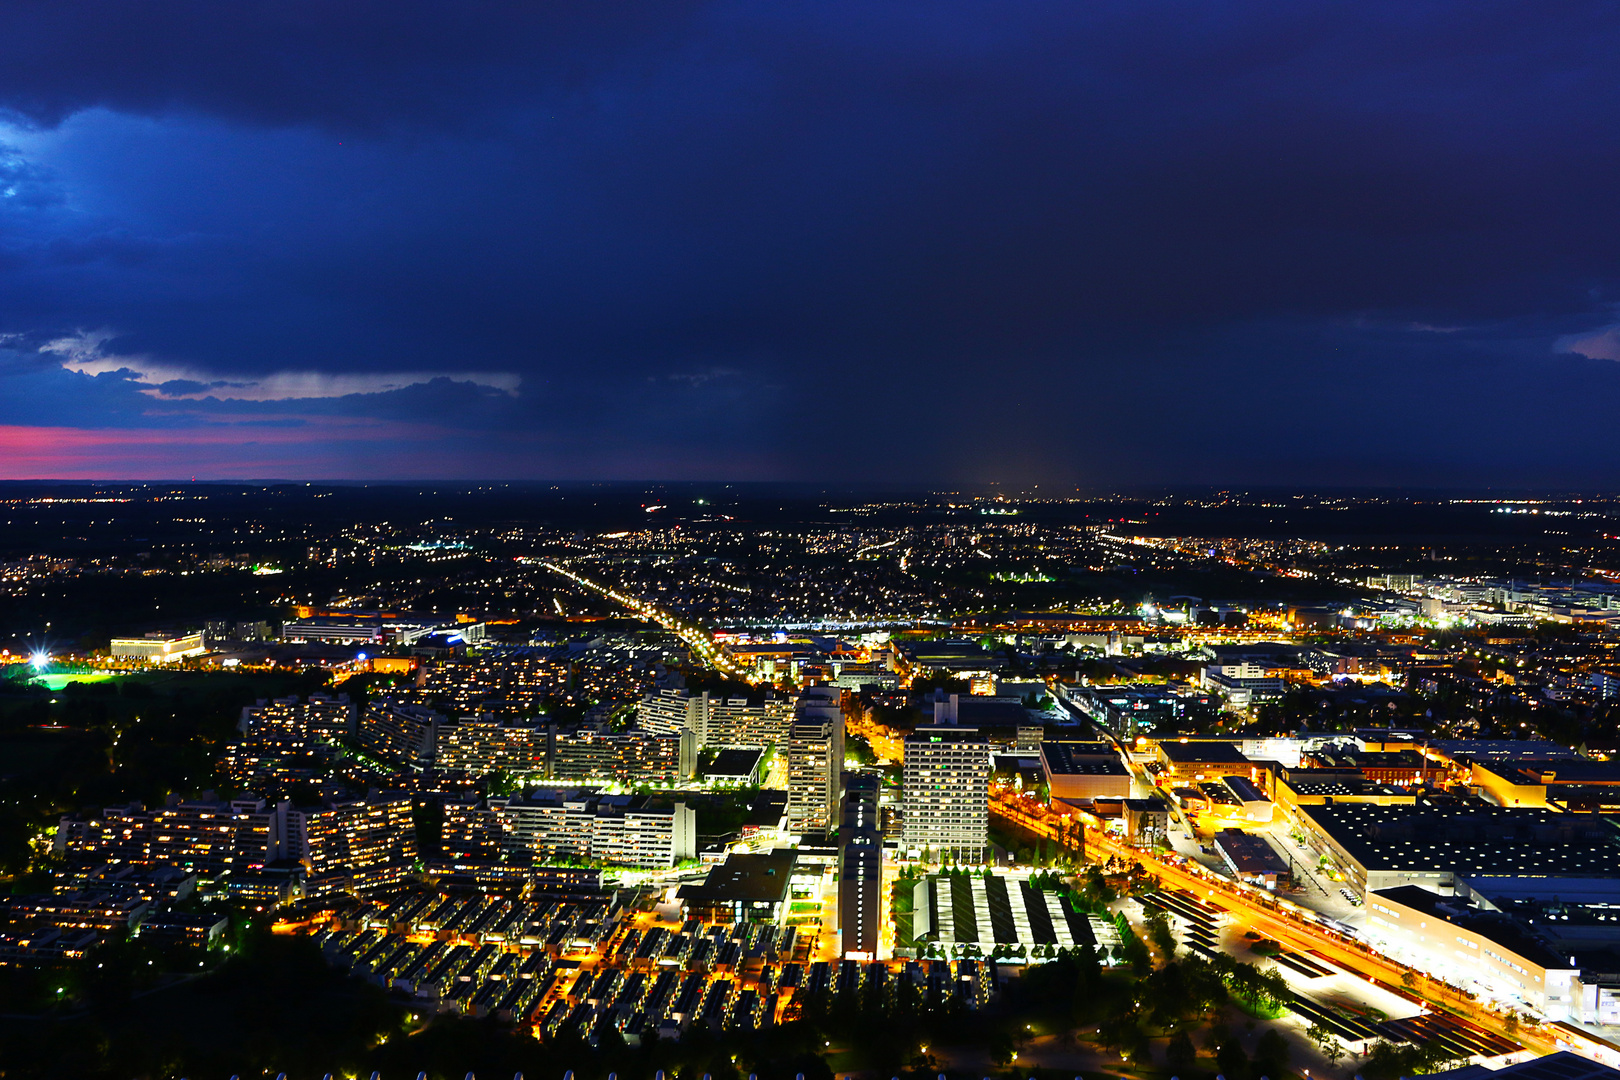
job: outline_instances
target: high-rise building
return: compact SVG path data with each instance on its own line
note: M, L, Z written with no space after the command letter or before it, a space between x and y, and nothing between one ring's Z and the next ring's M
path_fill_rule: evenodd
M761 747L779 745L786 739L794 705L784 699L769 697L761 704L750 704L746 698L714 699L706 691L698 694L685 690L666 690L645 696L637 707L637 727L649 733L675 735L688 731L696 732L699 747L748 746Z
M272 701L264 700L243 709L238 727L243 737L228 746L220 764L221 770L238 784L253 785L263 780L281 778L306 779L315 776L318 766L328 764L340 754L338 740L353 729L354 707L346 694L334 698L318 693L301 702L296 696Z
M785 737L793 712L793 703L785 699L769 697L762 704L752 705L746 699L706 700L706 714L699 735L700 745L705 747L746 746L761 747L779 745Z
M505 723L488 714L462 717L454 722L439 722L435 733L433 763L437 769L483 775L498 773L520 776L541 775L545 773L549 731L548 727Z
M612 782L642 785L671 784L694 776L697 760L697 734L690 730L665 736L636 731L616 733L582 727L574 732L560 732L555 724L538 726L502 723L492 716L484 715L437 724L432 765L442 771L485 775L501 773L522 778Z
M838 911L842 954L849 959L877 959L882 885L882 838L879 814L880 779L875 773L849 773L843 779L844 792L839 827L839 886Z
M422 706L405 704L383 699L370 702L358 723L357 737L361 745L370 753L388 763L419 769L432 762L439 724L446 722L444 717Z
M334 891L362 892L401 883L418 857L411 799L405 795L372 795L365 798L336 800L303 809L283 803L278 814L281 827L281 856L302 862L307 869L306 888L312 895Z
M841 705L842 692L837 687L807 687L800 695L788 733L786 754L788 779L787 827L793 833L828 831L833 825L839 798L844 752L844 721Z
M694 695L683 689L664 689L643 698L637 707L636 726L645 731L656 734L677 735L686 730L697 732L703 728L707 694Z
M651 869L670 869L678 860L696 856L695 812L683 803L633 795L602 795L592 790L568 791L541 791L487 802L501 832L503 846L509 855L541 861L556 858L585 858L612 865Z
M989 741L977 730L949 725L918 727L904 741L902 824L902 846L909 851L929 851L937 855L948 852L959 861L979 862L984 860L988 847L988 785L991 768Z
M496 860L502 855L501 830L494 813L487 808L481 796L474 795L444 799L440 808L439 856L455 860Z
M549 748L547 775L552 779L571 781L606 781L642 785L670 784L693 778L697 762L697 735L689 730L676 735L653 735L641 733L608 733L583 731L570 734L553 734Z

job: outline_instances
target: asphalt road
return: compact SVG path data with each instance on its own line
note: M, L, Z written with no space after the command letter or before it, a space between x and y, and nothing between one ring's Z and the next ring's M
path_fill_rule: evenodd
M1231 913L1238 922L1299 951L1315 953L1394 992L1456 1015L1484 1030L1520 1044L1537 1054L1547 1054L1559 1049L1551 1032L1539 1025L1521 1024L1514 1027L1504 1015L1471 999L1462 992L1294 914L1258 900L1228 880L1197 869L1161 860L1151 853L1131 847L1102 832L1087 827L1084 837L1086 850L1140 863L1167 885L1192 894L1208 904ZM1019 806L1024 800L992 797L990 813L1064 844L1062 831L1052 824L1050 812L1039 806Z

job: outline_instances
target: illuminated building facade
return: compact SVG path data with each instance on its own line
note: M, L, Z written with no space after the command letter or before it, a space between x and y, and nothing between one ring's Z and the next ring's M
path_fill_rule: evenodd
M913 851L950 852L958 861L982 862L988 850L988 786L991 769L990 745L978 730L947 725L918 727L905 740L902 794L902 848Z

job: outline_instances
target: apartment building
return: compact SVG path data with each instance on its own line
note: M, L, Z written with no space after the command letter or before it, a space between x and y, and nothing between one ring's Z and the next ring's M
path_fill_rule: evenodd
M439 725L445 723L445 717L424 707L382 699L370 702L358 721L357 738L366 751L380 759L391 764L420 769L432 763Z
M289 753L299 751L316 742L333 742L354 730L355 706L346 694L335 696L313 694L301 701L295 696L271 700L261 699L256 705L244 707L238 727L245 737L272 749Z
M304 778L315 775L316 767L332 761L340 754L338 741L354 728L354 707L346 694L335 697L316 694L301 702L297 697L259 701L256 705L245 707L238 725L243 737L228 746L219 766L236 783L247 785L271 775Z
M487 803L500 828L503 847L509 855L531 857L539 861L562 858L589 859L612 865L649 869L668 869L678 860L696 857L696 813L684 803L633 795L606 795L590 790L570 791L537 791L526 795L492 799Z
M437 769L480 775L499 773L528 778L644 784L672 784L695 775L699 736L689 729L678 734L616 733L585 727L573 732L560 732L555 725L534 726L507 724L487 715L437 723L432 763Z
M547 775L550 779L566 781L606 781L642 785L664 785L690 779L695 775L698 752L698 738L695 732L686 731L676 735L655 735L639 733L608 733L583 730L573 734L555 734L550 742Z
M234 871L262 865L276 857L275 809L262 799L248 798L229 801L177 801L155 809L136 803L105 808L101 815L92 817L64 816L60 819L53 847L73 867L85 867L106 864L164 865L180 867L207 881L217 881Z
M988 850L988 787L991 770L990 742L977 730L947 724L916 728L905 740L902 793L902 847L910 851L950 852L958 861L982 862Z
M752 705L745 699L713 699L706 691L695 695L689 691L665 689L645 696L637 707L637 727L650 734L678 735L685 731L696 732L699 747L744 746L772 746L781 744L786 737L795 705L785 699L767 698L762 704Z
M363 892L400 883L409 874L418 855L411 799L404 795L373 794L364 798L334 800L310 807L294 807L284 803L279 811L281 857L301 862L306 868L306 891L313 895L334 891Z
M436 725L432 763L437 769L485 775L497 772L520 776L545 775L550 728L542 726L507 724L488 714L463 717L453 722L442 720Z
M844 720L841 707L842 691L834 687L810 687L801 692L787 736L786 755L788 778L787 828L790 833L826 832L834 823L840 797L844 752Z

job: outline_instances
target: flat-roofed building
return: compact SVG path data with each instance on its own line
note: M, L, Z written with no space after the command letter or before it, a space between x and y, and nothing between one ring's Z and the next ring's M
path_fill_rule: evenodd
M1179 783L1211 779L1229 775L1252 776L1253 764L1234 743L1219 741L1165 739L1159 742L1156 751L1158 759L1171 781Z
M489 800L488 805L500 827L503 847L509 854L544 860L556 858L594 859L612 865L651 869L669 869L676 861L696 856L695 814L685 803L642 795L604 795L593 790L557 791L538 790L525 795Z
M698 734L700 745L710 747L739 746L765 747L781 745L794 714L794 703L786 698L768 697L760 704L752 704L746 699L710 699L706 693L705 713Z
M1247 777L1239 775L1228 775L1221 778L1221 783L1233 796L1240 813L1246 820L1258 823L1270 822L1274 815L1274 804L1258 786Z
M446 722L443 716L423 706L382 699L369 702L358 723L357 736L362 747L373 755L390 764L419 769L432 764L440 724Z
M198 876L177 866L109 863L59 878L52 891L61 894L84 892L88 894L133 897L158 906L168 906L182 902L194 893Z
M1471 785L1490 801L1505 807L1531 807L1597 811L1620 808L1620 761L1602 761L1578 758L1539 759L1475 761L1471 767Z
M197 950L205 950L219 943L229 926L229 919L223 915L167 911L150 915L143 919L138 928L138 937L163 947L179 947Z
M636 727L657 734L678 735L685 730L698 731L704 726L704 712L707 701L707 694L695 694L683 689L661 689L644 697L637 706Z
M1353 744L1346 746L1330 744L1307 752L1302 757L1302 763L1308 767L1355 770L1371 782L1405 786L1434 784L1445 780L1448 767L1429 759L1414 749L1363 750Z
M761 780L764 763L764 751L751 747L729 747L719 750L705 770L705 778L709 783L733 786L757 786Z
M175 635L164 632L150 632L139 638L111 638L108 654L115 659L143 660L152 663L167 663L186 658L203 655L207 650L203 633L199 632Z
M15 926L22 924L53 927L65 931L92 930L100 934L115 933L133 929L153 906L148 902L132 896L114 896L91 891L81 891L63 894L26 894L9 896L0 901L0 920Z
M1130 773L1111 744L1095 742L1044 741L1039 744L1040 759L1051 799L1064 800L1087 800L1099 798L1128 798L1132 794Z
M1563 814L1543 809L1511 809L1487 805L1422 802L1408 805L1337 803L1299 807L1297 821L1314 850L1331 858L1361 893L1406 885L1420 885L1436 889L1453 887L1458 876L1508 878L1609 877L1620 862L1620 836L1611 824L1596 815Z
M442 720L435 725L433 763L439 770L484 775L499 773L521 777L545 776L549 729L543 726L505 722L489 714L461 717L454 721Z
M1361 776L1359 772L1347 773L1335 770L1305 769L1286 769L1270 785L1276 811L1286 820L1297 827L1307 827L1301 820L1302 808L1333 803L1384 805L1416 805L1419 790L1374 783Z
M838 922L843 957L875 961L878 957L882 878L882 839L879 805L880 777L873 773L849 773L844 778L844 794L839 827L839 867Z
M1465 986L1475 982L1493 996L1513 1000L1538 1017L1556 1021L1567 1020L1578 1008L1579 972L1571 957L1557 952L1509 916L1479 908L1460 898L1409 885L1375 890L1367 895L1367 934L1381 950L1409 964Z
M377 794L365 798L334 800L303 808L284 804L280 811L283 856L302 863L306 869L306 887L313 893L340 891L364 892L400 884L411 871L418 855L411 801L409 796Z
M240 785L252 787L265 780L310 778L341 756L339 740L353 730L354 706L346 694L335 698L317 693L302 701L296 697L262 701L244 708L238 725L243 737L228 745L220 765L221 771Z
M646 695L637 706L637 727L653 734L677 735L690 730L696 735L699 747L738 746L779 746L788 736L788 728L794 717L794 702L768 695L760 704L751 704L747 698L722 699L713 697L706 691L695 694L685 689L665 689Z
M727 923L752 921L779 922L787 912L798 854L790 847L763 853L733 853L721 864L713 868L702 883L683 885L677 896L688 917L709 923Z
M573 733L554 733L549 744L546 774L550 779L573 782L586 781L668 785L693 778L698 755L696 734L690 730L674 736L635 731L617 733L580 730Z
M844 720L841 707L842 691L833 687L809 687L802 692L796 705L794 719L789 729L786 751L788 779L787 829L792 833L825 832L832 827L838 806L844 755Z
M843 662L835 665L837 673L833 681L835 686L857 692L869 686L874 686L883 690L893 690L899 687L899 676L883 664L875 663Z
M179 867L205 881L219 881L234 871L260 866L276 857L275 810L264 799L247 798L228 801L178 801L151 810L139 803L104 808L98 817L65 816L59 822L54 848L71 866L84 867L118 864Z
M314 617L290 620L283 625L282 638L288 642L313 642L350 645L359 644L380 644L384 639L384 625L380 617L358 615L351 617Z
M991 771L990 744L977 729L949 726L917 727L905 740L902 793L902 847L909 851L949 852L961 862L983 862L988 850L988 784Z
M1246 833L1236 829L1225 829L1216 834L1213 846L1239 880L1272 889L1289 884L1292 876L1288 865L1264 837Z

